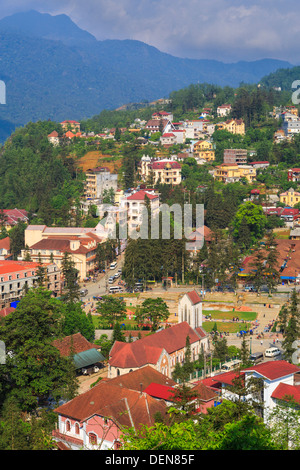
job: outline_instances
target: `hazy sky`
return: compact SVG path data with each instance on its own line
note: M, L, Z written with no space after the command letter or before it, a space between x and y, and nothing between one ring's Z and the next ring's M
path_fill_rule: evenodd
M9 2L0 0L0 18L18 12L33 9L44 13L57 14L65 13L80 27L90 32L98 39L136 39L156 47L161 51L180 57L217 59L226 62L234 62L240 60L254 60L268 57L287 60L294 64L300 64L300 48L298 44L300 25L300 10L296 0L141 0L16 0Z

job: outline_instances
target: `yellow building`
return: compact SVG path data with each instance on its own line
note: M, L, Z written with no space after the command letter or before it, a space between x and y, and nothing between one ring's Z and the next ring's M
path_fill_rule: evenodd
M223 122L217 124L218 131L223 129L234 134L246 135L245 134L245 125L242 119L230 119L230 120Z
M207 161L214 161L215 159L215 152L213 148L213 144L211 142L204 140L200 140L194 144L193 154L195 158L205 159Z
M214 174L214 178L219 181L221 181L225 183L238 181L242 178L246 178L250 182L254 181L256 177L256 170L249 165L230 165L222 164L217 166Z
M284 192L279 195L280 201L282 204L283 202L286 206L290 206L292 207L296 204L300 202L300 193L296 191L292 188L291 187L288 191Z

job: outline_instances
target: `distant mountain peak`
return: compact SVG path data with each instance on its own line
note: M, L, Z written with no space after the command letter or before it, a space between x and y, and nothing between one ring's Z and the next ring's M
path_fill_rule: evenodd
M27 10L29 11L20 12L6 17L0 20L0 30L2 30L13 33L22 33L32 37L39 37L51 40L60 41L69 46L77 45L94 42L97 40L93 35L77 26L67 14L51 15L48 13L41 13L35 10Z

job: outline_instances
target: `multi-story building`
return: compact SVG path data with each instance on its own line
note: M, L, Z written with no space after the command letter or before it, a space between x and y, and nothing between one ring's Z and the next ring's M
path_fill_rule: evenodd
M205 140L201 140L197 142L196 142L193 147L193 157L196 159L206 160L207 162L214 161L215 159L215 151L212 142L210 142Z
M229 165L243 165L247 164L247 150L245 149L224 149L224 158L223 160L224 164Z
M118 179L118 174L112 174L107 167L95 167L97 168L90 169L85 172L86 176L85 191L85 197L88 199L101 199L103 196L105 190L108 191L112 189L115 194L117 189Z
M151 213L152 217L157 217L159 210L159 194L153 191L143 190L139 190L123 198L120 203L120 208L122 209L126 208L127 212L126 216L127 216L128 233L130 234L131 232L140 228L143 222L145 223L145 220L143 219L144 213L144 209L146 206L146 196L148 199ZM150 214L147 215L150 217ZM148 217L147 222L148 224Z
M250 165L230 165L222 164L217 166L214 173L214 178L219 181L221 181L225 183L238 181L242 178L246 178L250 182L254 181L256 177L256 170Z
M216 126L218 130L222 130L223 129L234 134L238 134L243 135L245 134L245 125L242 119L231 119L221 123L217 123Z
M37 270L40 264L39 262L16 261L10 260L6 260L4 261L0 261L0 304L2 309L10 305L9 304L20 300L25 293L27 288L30 288L36 285L37 277ZM52 292L54 296L60 295L61 289L61 272L57 265L53 263L47 263L43 266L46 268L45 287Z
M181 183L181 164L176 161L164 160L159 161L155 161L151 163L149 167L149 171L153 173L154 181L154 185L158 182L163 184L167 184L176 185Z
M78 272L78 276L79 280L86 278L94 272L96 268L95 262L97 245L107 239L107 233L100 223L96 228L66 227L51 227L35 225L29 225L25 231L25 244L32 260L36 262L48 263L52 260L60 269L65 253L68 253L73 261ZM27 250L23 250L21 255L24 259Z
M60 123L62 127L63 131L67 131L70 130L74 132L80 132L80 123L74 120L66 120Z

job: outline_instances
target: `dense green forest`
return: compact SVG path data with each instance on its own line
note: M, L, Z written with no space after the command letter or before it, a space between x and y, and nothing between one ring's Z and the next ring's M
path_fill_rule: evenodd
M68 147L57 150L48 142L47 135L54 130L61 132L61 125L53 122L45 121L46 122L30 123L23 127L17 129L5 143L0 152L0 207L4 209L16 207L26 209L31 215L36 214L36 220L48 224L56 223L57 224L66 223L70 216L71 204L79 198L82 190L82 178L76 169L72 158L67 157L70 151Z

